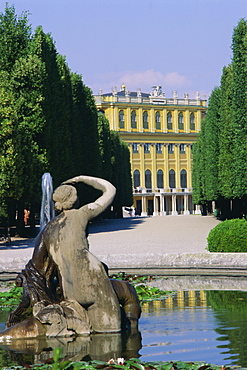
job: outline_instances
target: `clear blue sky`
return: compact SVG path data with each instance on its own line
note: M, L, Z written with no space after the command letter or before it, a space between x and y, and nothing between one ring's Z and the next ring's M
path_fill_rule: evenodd
M119 89L123 82L129 91L134 91L139 87L144 92L150 92L152 85L161 85L167 97L172 97L172 90L177 90L180 98L187 92L193 97L196 91L208 96L214 87L219 85L223 66L229 64L231 60L231 45L233 29L241 18L247 17L247 0L13 0L8 0L9 5L14 5L18 15L25 10L30 12L29 19L34 31L38 25L42 25L45 32L50 33L55 41L58 52L65 55L69 66L72 71L81 74L86 85L90 87L96 95L101 88L105 92L110 92L115 85ZM1 0L0 7L0 12L4 12L5 2Z

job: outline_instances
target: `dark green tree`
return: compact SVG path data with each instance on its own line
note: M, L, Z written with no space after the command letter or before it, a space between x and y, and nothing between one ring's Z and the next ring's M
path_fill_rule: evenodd
M221 93L219 88L215 88L212 92L209 100L209 104L207 114L203 123L204 127L205 135L203 142L203 148L205 159L205 169L204 173L205 191L205 197L207 201L212 201L217 199L219 195L219 187L218 168L219 146L219 138L218 136L219 132Z
M234 217L238 217L247 210L242 208L246 200L247 190L247 164L245 159L245 155L247 148L247 96L246 92L247 80L247 20L241 19L238 24L233 33L232 46L233 55L232 60L232 120L233 130L232 145L234 153L233 164L234 181L232 195L233 199L233 209Z
M26 56L26 49L28 45L31 38L31 27L28 23L28 12L23 12L19 17L16 15L14 6L8 6L8 3L5 8L5 12L0 14L0 71L6 71L10 73L16 61L22 56Z
M111 135L112 159L111 157L113 175L112 180L113 185L116 187L116 195L113 204L114 209L115 217L122 217L122 206L131 206L133 202L132 195L132 186L130 166L130 161L129 150L126 143L121 140L118 133L114 131L111 131Z
M247 212L247 164L245 159L245 155L247 148L247 96L246 92L247 76L247 22L242 18L233 33L232 46L233 55L231 64L223 69L220 88L216 88L212 93L209 102L207 114L205 119L202 123L202 128L193 158L193 192L195 201L204 199L206 201L216 200L218 207L222 210L223 218L240 217ZM201 165L204 161L205 168Z
M44 98L42 104L43 113L45 121L45 126L43 131L39 138L41 147L46 150L48 163L48 170L52 175L55 186L61 183L70 173L71 160L70 151L71 147L70 136L70 121L68 112L69 108L65 91L66 77L66 71L67 67L65 61L58 54L53 40L50 34L45 34L40 26L35 31L30 48L33 54L37 55L41 60L45 67L45 72L42 87Z
M99 147L101 159L101 174L102 178L106 179L111 182L113 174L112 171L113 170L111 162L112 151L111 144L112 146L111 139L111 134L109 122L102 113L99 113L98 118L98 127L99 143Z
M98 142L98 133L97 122L98 118L97 111L91 90L86 86L84 84L81 76L75 73L71 73L73 104L72 124L72 128L71 132L72 136L72 142L74 161L76 165L76 173L79 173L87 175L98 176L100 175L100 154Z
M192 172L193 194L193 201L195 204L199 204L203 205L206 204L205 185L205 179L204 175L205 171L205 159L203 151L203 143L205 138L204 129L204 120L202 123L201 131L199 132L197 140L195 144L193 144L193 155Z

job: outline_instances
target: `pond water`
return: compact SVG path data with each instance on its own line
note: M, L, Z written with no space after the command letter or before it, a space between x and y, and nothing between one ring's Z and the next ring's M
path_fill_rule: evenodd
M63 347L64 358L69 358L74 360L89 359L96 359L107 360L112 357L139 357L144 361L203 361L220 365L235 365L247 367L247 292L237 291L178 291L164 300L152 301L144 304L139 326L139 332L134 333L127 339L118 334L110 335L95 335L90 338L79 338L75 341L56 339L44 342L30 340L17 351L13 348L9 353L2 345L0 349L0 366L8 366L12 364L39 363L44 361L52 356L52 348ZM6 316L0 316L2 322L0 329L3 328ZM20 352L29 352L28 356Z
M150 302L144 305L140 327L142 335L142 349L140 350L141 358L145 361L152 361L156 360L163 361L175 360L186 361L203 361L220 365L232 365L247 366L247 292L235 291L179 291L174 295L163 301Z

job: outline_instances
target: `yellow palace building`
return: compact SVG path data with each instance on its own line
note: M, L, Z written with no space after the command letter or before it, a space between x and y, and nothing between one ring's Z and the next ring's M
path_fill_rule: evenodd
M151 93L144 93L139 90L135 92L129 92L124 84L118 92L115 87L112 92L104 94L100 91L95 97L96 104L98 111L102 112L109 121L111 130L118 131L122 140L129 145L133 184L133 197L136 214L144 216L150 215L157 216L200 213L199 207L192 203L192 181L191 177L192 145L196 140L201 124L201 120L206 111L206 99L201 99L197 92L194 99L189 98L188 94L184 94L184 99L178 98L178 94L174 90L172 98L166 98L160 86L153 86Z

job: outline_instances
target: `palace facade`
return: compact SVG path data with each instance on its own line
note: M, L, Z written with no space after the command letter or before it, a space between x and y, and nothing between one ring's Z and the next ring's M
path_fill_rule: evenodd
M98 111L102 112L109 121L111 130L118 131L122 140L129 145L133 184L133 197L136 214L144 216L149 215L158 216L183 214L200 213L200 208L192 203L192 180L191 175L192 153L192 147L197 138L201 125L201 120L206 112L206 99L200 99L198 92L194 99L190 99L188 94L184 94L184 98L180 99L174 90L172 98L166 98L160 85L153 87L151 93L144 93L140 91L129 92L123 84L119 92L115 87L111 93L95 95L95 100Z

